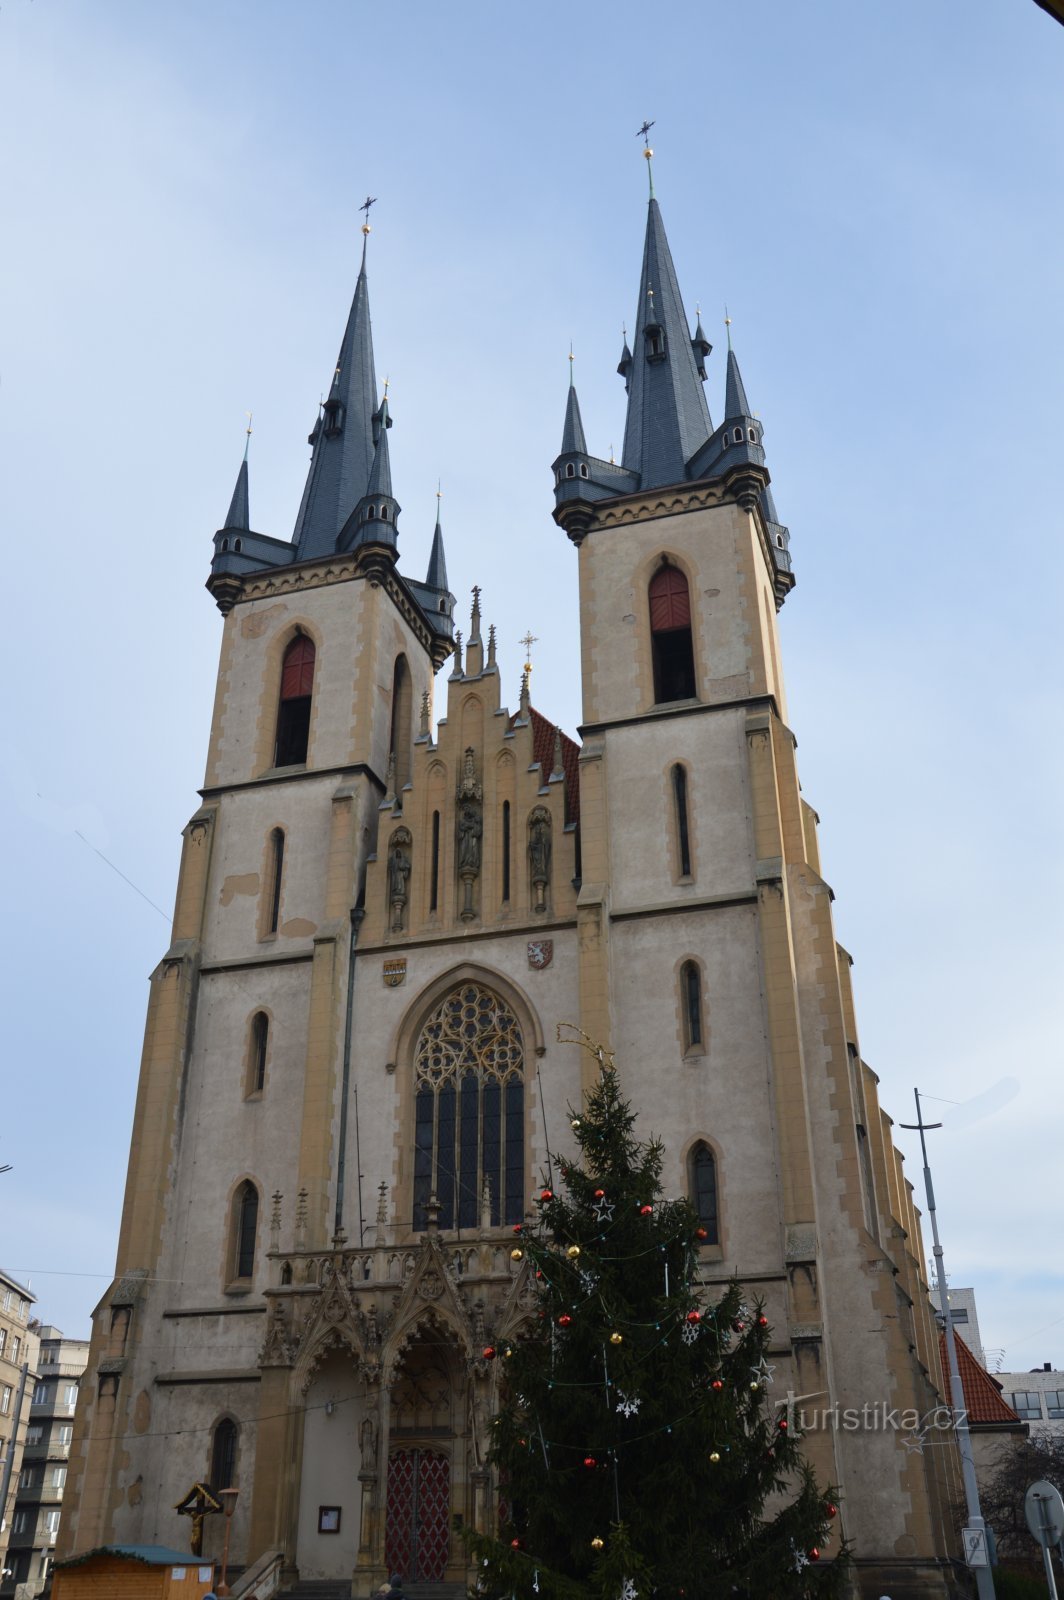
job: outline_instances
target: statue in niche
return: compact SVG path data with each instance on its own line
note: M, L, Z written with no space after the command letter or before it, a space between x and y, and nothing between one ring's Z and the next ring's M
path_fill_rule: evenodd
M457 825L458 873L464 885L464 898L460 915L463 920L472 920L476 914L473 899L473 887L481 869L481 845L483 830L482 808L483 794L482 787L476 776L475 753L472 747L467 747L464 753L462 776L457 789Z
M405 909L408 902L408 888L411 871L411 856L412 836L408 828L402 827L394 830L389 843L388 866L388 891L391 910L391 932L396 933L403 931Z
M549 810L543 806L536 806L530 814L529 821L528 852L530 875L533 891L534 909L540 912L546 910L546 898L551 876L552 856L552 822Z
M367 1473L375 1471L377 1464L377 1448L378 1447L376 1417L370 1412L361 1423L360 1430L361 1471Z

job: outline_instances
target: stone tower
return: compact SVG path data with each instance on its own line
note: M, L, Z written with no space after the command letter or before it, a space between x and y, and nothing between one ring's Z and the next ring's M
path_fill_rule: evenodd
M750 411L734 351L727 350L723 421L714 427L704 393L710 344L687 320L659 208L651 196L634 334L619 363L629 400L622 462L592 456L571 383L555 475L556 519L578 550L583 713L578 744L531 705L526 672L512 713L476 588L466 640L456 633L439 519L424 582L400 574L387 399L377 401L365 253L333 380L311 435L312 463L291 542L251 531L245 460L207 582L225 618L204 800L186 828L172 944L154 973L115 1281L98 1308L71 1469L77 1510L63 1519L67 1552L111 1542L180 1543L178 1504L195 1483L239 1488L232 1552L242 1564L279 1550L288 1577L349 1579L366 1596L396 1567L408 1582L466 1582L461 1526L491 1527L498 1493L485 1458L499 1369L483 1353L528 1319L529 1289L512 1233L541 1174L569 1148L569 1110L598 1070L594 1051L565 1047L567 1033L615 1051L627 1093L666 1146L666 1189L689 1192L707 1232L699 1269L709 1290L737 1274L764 1303L775 1332L775 1398L801 1397L808 1456L843 1498L840 1520L868 1595L944 1591L957 1490L952 1445L915 1439L942 1390L916 1210L856 1033L848 957L836 942L812 810L800 792L781 676L777 612L794 584L788 537L772 502L761 424ZM206 1518L204 1551L218 1551L221 1519ZM434 701L434 675L450 661L443 696Z

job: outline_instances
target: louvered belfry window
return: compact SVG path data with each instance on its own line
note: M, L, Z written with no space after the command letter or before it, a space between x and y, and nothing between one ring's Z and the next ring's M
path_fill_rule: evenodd
M654 673L655 703L661 703L692 698L696 695L689 588L685 575L676 567L666 564L661 566L650 582L648 594Z
M283 658L277 724L275 767L303 764L307 758L316 651L313 642L308 636L299 634L290 643Z
M504 1000L479 984L465 983L449 993L434 1009L421 1029L415 1050L416 1090L413 1225L419 1231L426 1227L428 1201L434 1193L439 1204L438 1225L444 1229L477 1227L485 1183L490 1191L492 1226L521 1221L525 1192L523 1042L519 1023Z

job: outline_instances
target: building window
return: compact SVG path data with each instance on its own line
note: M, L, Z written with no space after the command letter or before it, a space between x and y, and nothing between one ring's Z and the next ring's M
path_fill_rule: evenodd
M411 677L405 655L399 654L394 664L391 708L390 751L395 760L395 794L400 797L404 787L411 779L413 691Z
M688 960L681 967L680 980L684 1043L685 1053L702 1053L704 1049L704 1038L700 968L694 960Z
M43 1425L39 1424L33 1424L27 1429L26 1442L27 1447L39 1445L43 1437Z
M22 1470L19 1477L18 1486L19 1490L25 1490L33 1488L36 1481L34 1468L30 1467Z
M0 1357L3 1357L5 1351L7 1338L7 1329L0 1328Z
M285 843L284 829L276 828L271 833L269 839L264 928L264 933L270 936L278 931L283 878Z
M232 1280L250 1280L254 1277L255 1251L259 1198L257 1189L251 1181L244 1181L234 1195L232 1226Z
M11 1362L16 1365L19 1363L21 1354L22 1342L20 1337L16 1336L12 1339Z
M504 905L510 901L511 881L511 808L509 800L504 800L502 808L502 873L501 898Z
M1041 1397L1039 1392L1029 1392L1021 1391L1012 1393L1012 1404L1013 1408L1022 1420L1042 1420Z
M567 478L573 478L575 475L575 466L572 462L566 464L565 474Z
M209 1484L214 1493L235 1486L235 1471L238 1431L236 1423L230 1418L224 1417L216 1424L212 1445Z
M60 1445L64 1447L69 1447L72 1441L73 1430L71 1425L65 1424L58 1429L57 1439Z
M30 1301L24 1298L20 1302L19 1312L20 1320L26 1321L29 1315Z
M666 351L664 329L659 325L650 325L645 328L645 348L647 359L652 362L660 361L664 359Z
M663 565L651 581L648 591L653 662L655 703L662 703L693 698L696 692L688 583L684 574L675 566Z
M65 1487L67 1472L66 1466L53 1466L50 1473L50 1486L54 1488L61 1489Z
M249 1043L246 1092L248 1096L262 1093L264 1089L269 1036L269 1018L265 1012L259 1011L254 1014L251 1023Z
M439 1203L439 1227L477 1227L484 1186L490 1189L492 1226L521 1221L525 1197L523 1043L517 1019L502 998L472 982L450 992L435 1008L422 1026L413 1055L416 1080L413 1227L420 1231L426 1227L428 1202L433 1195Z
M312 694L316 652L312 639L299 633L291 642L285 652L282 664L281 683L277 719L277 732L274 765L280 767L305 763L307 758Z
M50 1539L55 1539L59 1529L61 1514L60 1510L50 1510L45 1515L45 1527Z
M700 1141L694 1147L689 1158L689 1186L691 1202L706 1236L700 1243L715 1245L719 1244L719 1221L716 1164L714 1154L705 1142Z
M672 781L676 818L677 851L680 877L687 878L692 876L686 769L678 763L672 767Z
M1064 1418L1064 1390L1045 1391L1045 1398L1047 1414L1050 1419L1057 1420Z
M45 1382L38 1382L34 1389L32 1397L32 1403L36 1405L43 1405L49 1403L52 1392L51 1386Z
M77 1383L71 1383L64 1386L63 1395L63 1403L73 1410L76 1405L79 1390Z
M581 464L579 468L579 473L582 478L587 479L589 478L589 470L587 464Z
M25 1510L19 1510L14 1513L12 1524L12 1534L24 1535L28 1530L28 1512Z
M431 883L430 894L430 912L436 912L438 907L439 872L440 864L440 812L436 809L433 813L432 824Z
M8 1415L11 1409L12 1387L9 1385L0 1386L0 1415Z

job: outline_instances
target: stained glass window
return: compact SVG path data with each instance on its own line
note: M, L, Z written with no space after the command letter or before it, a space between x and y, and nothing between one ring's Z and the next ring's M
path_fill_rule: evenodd
M426 1205L433 1192L438 1200L440 1228L477 1227L485 1183L490 1191L492 1225L521 1221L525 1192L524 1149L523 1040L516 1016L499 996L475 983L465 983L446 995L422 1026L415 1050L416 1077L413 1228L426 1228Z

